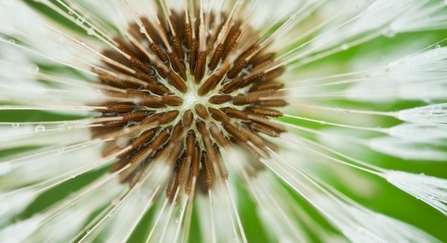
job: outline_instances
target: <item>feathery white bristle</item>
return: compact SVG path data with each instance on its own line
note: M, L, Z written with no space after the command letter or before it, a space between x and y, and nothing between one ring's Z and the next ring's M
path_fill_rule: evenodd
M69 124L48 124L36 122L36 124L30 125L18 123L7 124L7 125L0 124L0 132L6 135L0 139L0 148L4 149L18 147L41 145L67 145L71 143L75 143L89 140L91 136L88 131L86 125L81 125L83 122ZM69 135L70 139L67 139L67 135Z
M447 103L439 103L437 104L429 105L418 107L403 110L399 111L397 117L401 120L413 123L426 125L447 124Z
M59 215L56 218L52 219L43 226L39 227L40 228L25 240L28 242L40 242L44 241L49 242L66 242L78 232L82 227L85 223L91 211L87 210L83 211L75 209L66 209ZM92 208L96 208L92 205L88 205Z
M306 232L298 221L296 213L299 209L299 207L291 208L291 204L287 202L293 199L283 191L276 186L278 186L270 175L263 173L255 179L250 179L249 184L250 192L252 193L258 207L258 214L261 219L261 222L265 225L265 229L275 229L272 231L267 231L274 235L274 238L280 239L280 242L309 242L310 240ZM319 228L313 227L315 224L313 225L306 225L316 232L321 239L327 237ZM304 218L300 219L305 223L310 223ZM304 216L303 214L299 214L298 217Z
M0 163L0 175L4 175L8 173L12 170L12 167L10 163Z
M87 32L88 35L93 35L95 29L99 27L103 30L107 30L108 34L117 34L113 28L114 24L114 14L110 14L114 10L109 2L102 1L80 0L67 0L68 5L70 8L68 11L70 16L71 14L75 19L79 18L74 13L81 13L83 19L90 20L95 23L96 28L91 27Z
M370 148L376 151L386 154L398 157L403 159L422 160L436 161L443 162L447 161L447 151L441 147L437 147L430 141L425 140L415 141L398 138L388 137L380 137L369 140L368 144Z
M46 240L50 242L69 242L82 228L87 222L88 218L97 210L102 208L107 205L122 193L127 188L124 186L119 184L116 174L109 174L96 181L70 196L68 199L55 206L45 213L48 218L43 226L38 229L28 240L32 242L40 242Z
M149 173L140 181L121 199L119 203L115 205L107 212L103 216L97 223L87 230L87 234L83 236L82 241L88 240L87 242L99 237L102 241L113 241L122 242L126 241L144 214L153 206L156 195L160 194L167 182L170 172L170 167L158 161L152 167Z
M211 210L213 214L215 229L216 238L217 242L227 242L231 241L242 242L246 242L245 236L240 234L234 212L229 204L230 197L229 192L222 188L215 186L212 191L212 194L210 195L211 201Z
M395 186L400 189L431 206L447 216L447 180L445 179L435 177L422 174L416 174L399 171L390 171L386 176L387 181Z
M373 101L393 101L398 99L407 100L418 100L429 101L432 99L443 99L447 91L446 86L446 81L442 77L447 73L445 66L447 63L447 48L436 44L435 48L427 49L392 62L380 69L367 73L368 77L359 77L359 82L354 82L352 86L344 92L347 98L356 100ZM419 81L424 79L424 83ZM371 90L376 91L371 94Z
M105 100L105 96L98 92L98 88L90 86L86 83L77 85L67 83L55 82L50 83L41 81L42 77L39 73L39 66L30 60L24 55L16 55L17 52L16 47L11 47L0 43L0 47L3 51L0 57L3 61L0 64L0 92L1 96L0 101L15 103L25 103L37 105L42 104L76 105L80 105L99 100Z
M404 12L401 18L394 20L391 25L399 32L404 32L421 31L442 29L447 26L447 20L446 16L447 12L446 5L445 1L434 1L426 0L424 1L418 1L416 5L409 11Z
M432 237L414 227L408 225L397 220L374 213L357 205L345 202L337 198L337 195L341 194L333 189L328 190L324 187L330 187L304 170L306 168L301 168L293 166L292 162L277 155L284 163L280 164L276 161L272 160L266 160L265 163L280 177L297 192L307 200L325 216L335 227L339 228L341 232L353 242L376 242L379 240L384 242L388 241L395 242L411 242L415 239L419 242L439 242Z
M334 197L329 197L323 194L314 197L314 205L323 209L327 218L337 227L339 228L350 241L360 243L393 242L412 243L410 242L441 243L438 240L412 226L405 223L378 213L375 213L367 209L351 203L343 201Z
M201 235L201 240L205 242L216 243L215 223L213 215L211 213L212 211L210 203L208 198L201 196L198 195L196 199L195 206L196 207L201 208L201 211L199 215L198 213Z
M32 218L25 220L22 221L18 223L7 226L7 227L0 230L0 242L24 242L24 240L38 228L43 221L45 216L41 215L37 215Z
M95 168L101 160L102 156L100 153L101 144L84 144L86 145L76 148L70 148L62 149L54 153L40 154L23 159L4 162L2 163L9 163L12 167L11 171L0 178L1 183L1 187L3 190L16 188L41 181L59 178L63 176L70 178L70 177L74 178L80 173L91 168ZM39 171L39 173L34 172Z
M1 225L10 220L14 216L22 211L32 203L37 195L37 191L29 189L25 189L14 193L4 194L3 195L4 191L1 192L0 197L0 225Z
M445 16L445 7L442 2L426 0L422 1L412 0L378 0L376 1L356 1L356 5L352 5L350 1L345 1L348 5L352 6L355 11L348 11L345 15L346 22L342 23L336 21L330 25L322 32L320 36L313 41L313 46L319 49L325 49L332 47L340 46L341 50L346 48L342 45L350 46L345 43L356 43L362 38L370 39L382 35L389 37L393 37L398 33L444 28L447 26L446 19L442 16ZM365 4L370 5L366 8L359 7ZM336 8L340 8L338 4Z
M117 175L108 175L73 194L70 197L55 205L43 213L35 215L28 219L22 222L12 224L0 232L0 241L4 235L17 239L21 242L40 242L44 241L51 242L67 242L80 231L88 218L92 213L105 205L120 193L125 187L119 185L115 179Z
M418 124L413 124L405 123L389 128L389 135L399 137L401 138L419 141L425 141L429 142L433 144L438 144L442 145L447 138L447 129L444 125Z
M3 61L0 66L1 88L1 101L26 103L36 105L47 105L52 103L79 104L84 104L105 98L98 90L87 84L80 86L68 84L49 84L39 79L39 65L63 67L67 66L90 75L89 80L96 79L96 75L92 76L92 68L101 64L99 49L94 43L87 43L87 39L68 29L64 29L59 26L49 24L33 12L23 2L18 2L10 6L0 8L6 20L2 21L7 23L5 27L0 27L0 32L7 36L0 36L0 46L4 50L0 55ZM18 12L26 16L14 14ZM27 32L20 32L26 28ZM55 6L48 2L43 3ZM80 21L73 20L74 24ZM16 72L10 70L15 68ZM32 25L36 25L35 29Z

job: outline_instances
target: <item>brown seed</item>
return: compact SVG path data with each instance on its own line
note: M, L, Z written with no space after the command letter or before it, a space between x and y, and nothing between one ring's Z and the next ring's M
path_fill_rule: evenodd
M236 105L241 105L254 104L258 102L260 98L261 97L251 96L238 95L238 96L233 97L233 104Z
M198 55L198 59L196 64L194 73L195 81L197 84L200 83L203 77L205 72L206 62L206 54L208 54L204 51L200 51Z
M170 122L177 118L178 114L179 116L179 111L175 110L167 112L161 116L159 120L159 124L165 124Z
M191 75L195 75L196 64L197 60L198 50L198 42L196 38L193 38L192 40L192 44L190 49L189 58L189 62Z
M216 104L222 104L228 102L232 100L232 96L230 95L215 95L211 97L210 97L208 101L211 103Z
M212 166L210 163L210 161L206 152L202 152L201 161L202 168L201 170L201 174L204 176L207 189L210 190L212 186L213 182L213 177Z
M186 129L190 128L192 124L194 117L193 113L189 110L185 112L183 118L184 125Z
M259 107L249 106L251 107L247 107L246 110L262 115L273 117L278 117L283 116L283 113L277 110L264 107Z
M225 148L229 148L230 146L230 142L223 134L216 125L212 125L211 127L210 125L210 132L212 136L221 146Z
M157 125L157 127L159 123L159 119L163 116L162 115L166 113L157 113L153 114L147 118L140 122L140 125L145 126L153 125Z
M171 174L170 179L166 188L166 198L170 201L172 202L174 199L175 194L178 184L178 173L179 173L178 169L174 169Z
M165 95L169 93L169 89L167 88L163 85L148 83L144 85L144 87L153 93L159 95Z
M205 95L215 88L222 78L223 77L218 74L220 73L216 73L209 77L200 87L197 93L201 96Z
M268 90L272 89L276 90L280 89L284 87L284 83L274 82L267 82L269 83L264 83L256 84L249 90L250 92L255 91Z
M141 85L140 84L132 82L128 79L126 81L124 76L121 77L123 78L118 78L114 76L103 74L101 74L97 76L101 81L103 83L109 85L113 87L122 88L137 88Z
M197 115L206 121L209 120L209 114L206 108L206 107L201 104L196 104L195 106L195 110L197 113Z
M213 118L217 121L221 122L225 124L227 124L231 122L231 119L221 111L217 109L209 107L208 109L210 112Z
M185 155L188 159L192 159L192 158L194 151L194 147L196 140L195 132L192 130L190 130L186 138L186 151Z
M166 106L160 98L153 96L154 97L150 97L144 98L138 101L138 104L144 106L152 108L159 108L166 107Z
M135 67L145 73L151 73L153 70L150 68L144 63L139 59L135 57L131 56L133 57L130 57L129 62Z
M285 132L285 130L281 128L276 127L269 125L264 124L257 122L253 122L251 123L250 124L250 128L251 128L255 131L260 132L273 137L279 137L280 135L280 133Z
M164 53L160 48L159 45L158 45L153 42L152 41L149 45L150 48L157 56L162 62L166 63L168 59L166 55Z
M184 34L185 32L185 37L186 49L187 47L190 51L192 47L192 31L190 23L186 23L185 21Z
M189 162L187 158L184 154L181 158L180 162L179 160L179 165L177 178L178 184L179 186L183 186L186 180L187 172L189 171L190 163L190 159Z
M173 72L174 71L170 71L167 73L168 81L171 85L172 85L178 90L183 93L184 93L187 91L187 87L185 83L180 76Z
M135 104L131 103L118 103L116 104L112 104L107 106L103 108L98 109L98 111L105 112L109 112L122 113L130 112L136 108Z
M225 46L224 50L222 54L222 60L223 60L227 57L229 53L233 52L233 51L236 47L238 42L237 41L240 36L242 32L242 30L240 29L238 24L235 24L230 31L229 34L226 39L224 46Z
M150 149L155 150L159 148L166 142L169 137L170 131L171 133L171 128L166 128L164 129L156 135L155 139L152 142L146 149L148 150Z
M288 102L285 101L280 99L274 99L270 100L266 100L258 101L255 103L261 106L272 107L283 107L288 105Z
M183 103L183 99L177 96L165 96L161 98L162 102L169 106L181 106Z
M143 133L124 148L129 149L117 155L118 158L123 158L124 156L129 154L135 152L135 149L145 143L153 139L158 128L156 129L152 129ZM116 146L111 150L102 155L105 157L112 154L117 153L121 150L123 150L123 148ZM112 169L113 167L109 170L112 172L116 171L116 169Z
M210 70L214 70L217 66L219 62L222 57L222 54L224 50L224 45L219 43L215 50L211 59L208 66Z
M235 118L241 119L244 120L249 120L248 113L246 112L231 108L225 107L227 108L221 108L221 109L224 113L230 117Z
M184 53L179 39L178 36L174 36L172 41L175 52L179 60L180 58L180 60L184 59Z
M233 66L228 72L227 75L228 78L232 79L238 76L238 75L242 70L244 68L247 66L248 62L248 61L244 59L237 62Z
M125 121L129 122L131 121L135 122L143 120L148 114L148 113L149 112L140 110L141 111L137 111L126 114L122 116L124 122Z
M182 137L183 131L183 127L181 123L182 122L180 122L175 125L173 130L171 136L170 140L174 142L178 142L178 140Z
M244 143L249 141L249 139L246 135L246 134L242 132L237 128L234 126L229 124L225 124L224 127L226 131L230 134L236 139Z
M216 155L216 159L217 157L215 164L216 162L219 171L222 178L222 179L227 180L229 175L228 171L226 167L219 149L217 146L214 146L214 154Z
M200 156L200 150L198 145L197 143L194 147L194 151L191 163L190 173L189 174L187 183L185 189L185 193L189 195L193 188L193 182L195 179L196 181L199 174Z
M169 55L171 66L178 75L184 80L188 79L187 78L184 66L182 64L178 58L176 54L177 53L171 52Z

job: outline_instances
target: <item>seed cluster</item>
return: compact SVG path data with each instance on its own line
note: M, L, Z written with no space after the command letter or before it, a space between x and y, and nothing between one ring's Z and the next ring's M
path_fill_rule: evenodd
M129 182L131 187L149 172L152 163L158 162L169 163L173 169L171 178L167 188L167 196L171 197L176 188L184 188L187 194L191 192L193 178L197 179L198 185L205 189L210 189L216 180L228 178L228 173L221 154L221 149L241 148L253 156L254 160L268 156L268 150L276 148L260 134L276 137L285 130L269 121L269 117L277 117L283 114L274 108L286 105L279 90L284 85L274 80L285 71L283 67L269 68L274 60L274 53L267 52L250 30L244 29L242 22L223 14L219 16L211 14L208 19L201 18L197 21L191 21L186 13L171 12L168 20L159 22L141 18L139 23L130 24L129 36L125 41L122 37L114 39L117 50L107 50L103 52L108 69L95 69L101 82L122 91L103 90L113 100L97 109L105 117L113 117L117 120L103 122L101 127L93 128L94 137L115 138L104 150L104 156L115 154L120 160L110 168L112 172L121 170L122 182Z

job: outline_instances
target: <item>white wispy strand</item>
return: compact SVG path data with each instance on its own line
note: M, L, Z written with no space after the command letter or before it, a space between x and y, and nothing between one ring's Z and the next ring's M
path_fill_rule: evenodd
M117 183L116 174L110 174L100 179L55 205L41 214L37 214L30 218L21 222L11 224L0 231L0 240L3 242L8 240L12 241L23 242L24 240L32 242L40 242L44 241L53 242L68 242L76 233L80 231L82 226L85 225L88 216L111 201L121 193L125 187ZM19 195L25 192L20 191Z
M386 176L387 181L395 186L400 189L431 206L439 211L445 215L447 215L447 180L445 179L435 177L422 174L416 174L399 171L390 171Z
M346 91L346 97L350 99L372 101L391 101L399 99L406 100L423 100L428 102L432 99L443 99L447 90L447 83L444 77L447 73L446 64L447 66L447 48L436 44L435 48L427 49L392 62L382 69L374 72L367 72L368 77L363 77ZM372 90L376 91L373 93L369 92ZM424 79L424 82L419 81Z
M353 242L412 242L416 239L416 242L440 242L419 229L399 221L371 211L347 199L334 189L321 180L317 179L316 175L319 170L314 170L308 166L302 167L289 155L289 159L285 158L279 158L285 162L282 166L290 171L293 170L300 174L293 177L284 172L282 175L284 180L302 195L330 221L335 227L339 228L348 239Z
M39 16L21 1L18 1L9 6L0 8L3 20L1 21L4 26L0 26L0 31L4 34L0 40L13 46L17 46L23 49L22 55L24 54L33 55L33 59L37 59L41 62L52 63L59 63L68 66L73 66L79 68L85 67L85 63L89 62L99 64L98 58L91 55L84 55L76 49L84 50L85 46L80 42L83 38L70 29L56 24L50 24ZM35 29L29 26L30 22L37 27ZM17 16L16 12L22 13ZM24 32L27 28L30 31ZM69 46L74 48L65 48Z
M438 124L442 126L447 124L447 103L437 103L439 104L434 104L402 110L398 112L398 118L401 120L413 123L425 125L436 125Z
M314 201L315 206L324 208L326 217L337 227L342 231L347 238L353 242L363 243L390 242L401 242L403 243L420 242L430 243L441 242L436 239L421 231L414 227L381 214L376 213L361 207L358 205L354 205L331 196L331 198L322 194L315 196Z
M270 173L260 173L256 179L251 179L248 184L253 197L255 199L258 206L258 214L266 229L274 229L273 232L267 231L273 235L272 239L276 238L281 240L279 242L309 242L311 241L307 231L304 230L304 226L308 227L322 242L335 240L337 237L326 232L310 217L304 211L301 207L292 203L294 199L286 192L272 176Z
M23 124L14 122L10 124L0 124L0 130L5 136L0 139L0 148L5 149L17 147L44 145L58 145L62 146L84 141L88 141L90 138L90 134L87 125L83 125L81 121L78 123L69 123L71 122L56 124L45 124L45 122L37 122L34 124ZM68 135L71 139L66 139Z
M37 195L37 191L32 189L26 189L13 193L5 194L5 191L0 191L1 195L0 196L0 224L3 224L10 220L11 218L19 213L32 203L35 199Z
M260 219L271 239L279 239L280 242L309 242L308 234L300 223L297 218L304 222L313 225L306 225L316 232L319 237L329 239L328 235L315 224L313 224L312 219L308 219L306 214L302 212L300 208L290 203L294 200L282 189L269 172L260 172L254 179L247 173L256 171L247 161L241 161L237 158L245 157L243 151L228 151L224 154L228 166L231 171L238 174L242 178L257 206L257 213ZM273 231L267 229L274 229Z
M102 144L84 144L84 146L73 148L68 147L66 148L61 147L58 151L51 153L45 153L18 160L7 161L2 163L7 163L10 167L10 171L0 179L2 189L11 189L49 179L56 178L61 175L65 175L69 178L74 177L81 171L87 170L93 166L95 166L95 161L99 162L102 157L99 151L101 150ZM34 172L39 171L39 173Z
M443 144L444 146L437 146L430 141L424 140L417 141L405 139L389 137L381 137L369 140L369 147L374 150L378 151L382 153L405 159L437 161L443 162L447 162L447 152L445 149L445 143Z
M392 37L401 32L408 32L425 30L430 29L444 28L447 24L445 17L446 9L442 1L422 0L423 1L413 0L380 0L374 1L367 0L363 1L356 1L356 11L351 11L352 14L345 17L347 21L341 25L329 25L326 29L320 36L324 38L317 38L313 45L326 48L338 45L347 44L341 49L349 48L349 42L355 43L362 38L370 39L383 34L388 37ZM362 8L362 6L367 5L367 8ZM321 45L324 41L325 45Z
M406 139L426 142L432 144L437 144L441 145L446 143L447 137L447 127L443 125L432 125L404 123L393 127L389 128L389 135L394 136L401 138Z
M106 241L112 241L122 242L127 240L138 223L145 213L153 206L155 197L161 193L169 178L171 168L159 161L153 161L154 165L150 166L151 170L133 187L125 195L118 203L111 208L107 208L98 220L87 230L85 235L82 237L81 242L85 241L89 242L97 238Z
M389 63L385 66L380 66L380 64L375 64L375 68L371 70L362 70L350 73L342 74L291 82L287 84L288 97L293 100L303 100L307 102L310 98L321 99L329 99L346 98L357 101L378 102L390 102L398 100L421 100L428 102L435 100L442 100L445 96L447 84L444 77L447 73L447 48L437 44L429 48ZM421 119L434 113L433 120L445 118L445 104L441 103L428 106L420 109L434 109L424 115L421 111ZM409 115L410 110L399 111L398 118L408 121L412 121ZM417 113L414 117L418 117Z
M415 238L417 242L438 242L437 240L416 228L394 219L375 213L356 205L338 198L339 193L332 189L328 190L324 188L320 185L321 181L316 181L314 177L303 170L305 168L300 168L291 161L279 156L279 160L286 163L280 164L272 160L265 162L272 170L316 208L337 228L352 242L412 242ZM291 175L292 171L300 174Z

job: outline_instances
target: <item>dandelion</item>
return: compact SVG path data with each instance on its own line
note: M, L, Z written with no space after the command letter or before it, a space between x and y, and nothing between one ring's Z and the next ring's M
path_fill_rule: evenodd
M447 240L445 233L447 210L447 129L447 48L443 47L442 29L447 27L447 8L444 1L426 0L345 0L269 1L265 0L229 1L119 0L103 1L81 0L2 0L0 4L0 242L372 242L439 242Z

